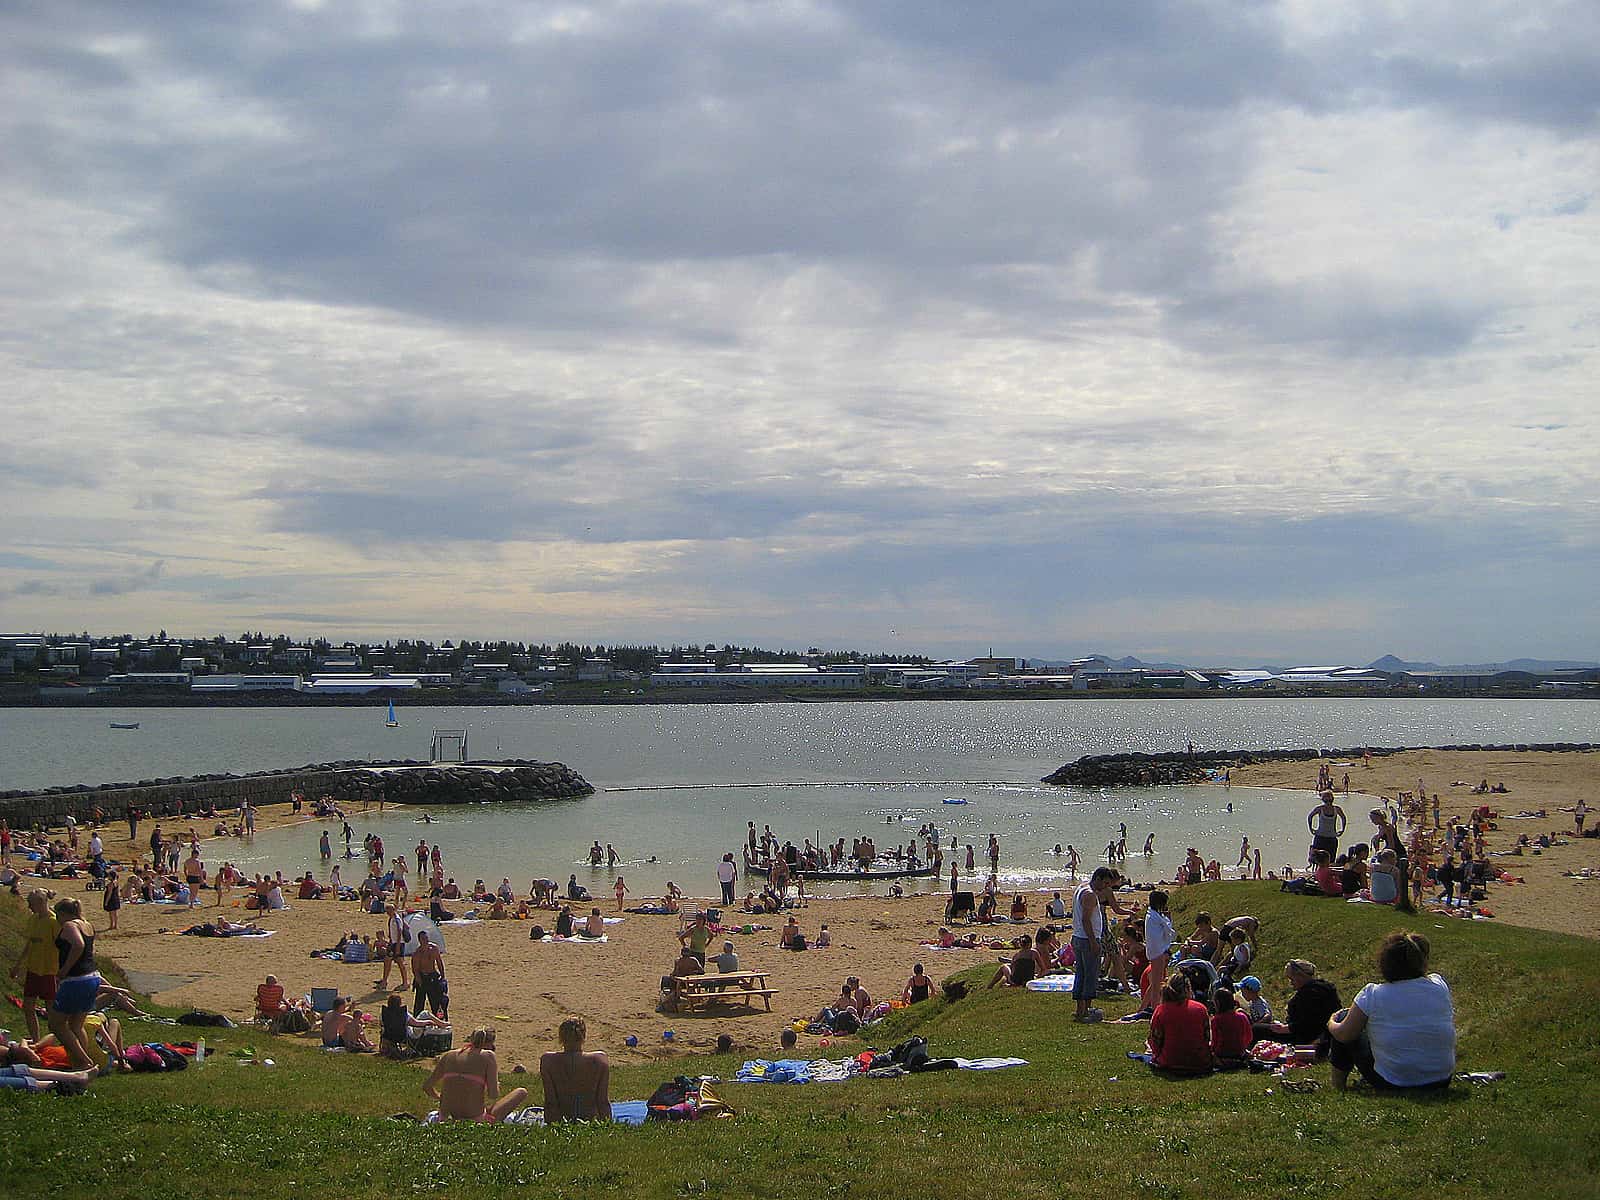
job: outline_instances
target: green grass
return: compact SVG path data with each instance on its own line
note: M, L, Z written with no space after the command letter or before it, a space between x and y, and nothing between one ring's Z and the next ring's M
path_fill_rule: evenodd
M418 1072L371 1058L325 1058L304 1042L241 1031L208 1031L208 1043L223 1056L201 1071L104 1079L80 1099L0 1094L0 1195L124 1197L199 1194L211 1198L311 1193L353 1198L440 1191L468 1195L807 1197L919 1192L955 1198L1035 1194L1208 1197L1504 1195L1593 1197L1600 1161L1600 1049L1594 981L1600 978L1600 942L1489 924L1422 917L1399 919L1426 932L1456 995L1462 1069L1505 1069L1508 1081L1423 1100L1281 1092L1268 1077L1242 1074L1179 1082L1158 1079L1124 1055L1142 1044L1142 1026L1075 1026L1069 997L997 990L901 1013L872 1037L879 1047L921 1032L936 1054L1014 1054L1030 1059L1029 1068L797 1087L726 1085L737 1119L688 1125L551 1129L419 1128L382 1119L395 1111L421 1112ZM1220 917L1250 911L1263 919L1261 971L1276 1009L1283 1008L1278 966L1291 954L1314 959L1346 998L1373 976L1372 949L1398 919L1389 911L1281 896L1272 885L1226 884L1184 890L1173 905L1179 924L1204 904ZM640 1097L675 1071L733 1075L737 1058L711 1057L616 1068L613 1097ZM16 955L17 906L0 906L0 953ZM224 1056L249 1044L274 1057L277 1068L239 1067ZM136 1037L172 1036L169 1028L130 1023ZM988 967L965 973L982 983Z

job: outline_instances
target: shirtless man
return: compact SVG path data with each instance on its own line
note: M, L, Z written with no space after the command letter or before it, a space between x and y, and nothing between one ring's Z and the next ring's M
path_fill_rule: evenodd
M543 1084L546 1125L578 1120L611 1120L609 1095L609 1061L605 1052L584 1052L583 1045L586 1035L586 1025L582 1018L572 1017L563 1021L557 1031L562 1050L543 1054L540 1059L539 1072Z
M411 968L413 973L414 989L413 1013L420 1013L425 1005L440 1018L448 1020L448 992L442 953L432 941L426 931L418 930L418 947L412 956Z
M463 1120L497 1124L526 1101L528 1092L520 1087L500 1096L498 1061L494 1050L495 1035L493 1030L478 1028L471 1033L468 1047L446 1052L439 1056L434 1070L424 1085L424 1092L439 1101L440 1120Z

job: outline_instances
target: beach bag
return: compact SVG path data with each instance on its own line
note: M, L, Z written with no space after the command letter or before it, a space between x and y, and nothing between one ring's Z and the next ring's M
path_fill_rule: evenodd
M647 1112L650 1119L669 1119L666 1110L682 1104L697 1091L697 1084L683 1075L661 1084L651 1095L647 1101Z
M167 1070L165 1062L150 1046L143 1044L132 1044L125 1049L124 1058L134 1072L154 1072Z
M860 1019L854 1010L846 1008L839 1010L835 1013L831 1024L835 1033L850 1034L855 1033L860 1027Z
M410 1041L410 1046L419 1056L428 1057L436 1056L452 1049L453 1043L453 1031L446 1029L417 1033Z
M794 951L805 951L807 948L807 942L804 935L798 933L791 939L790 949Z
M274 1019L272 1027L273 1032L281 1034L293 1034L309 1032L311 1028L311 1023L308 1017L301 1011L297 1009L290 1009Z
M929 1058L926 1039L920 1036L915 1036L891 1048L889 1055L889 1062L900 1065L913 1072L923 1069Z
M357 941L347 943L342 953L344 962L352 964L364 964L370 962L370 953L367 944Z

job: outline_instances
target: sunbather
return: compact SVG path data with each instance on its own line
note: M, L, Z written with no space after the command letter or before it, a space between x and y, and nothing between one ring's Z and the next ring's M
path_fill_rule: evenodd
M473 1121L487 1124L500 1122L527 1099L527 1089L516 1088L502 1096L499 1092L498 1060L494 1049L495 1035L493 1030L478 1028L470 1035L468 1047L442 1053L424 1087L425 1093L439 1101L440 1119Z
M541 1055L539 1069L544 1091L546 1124L577 1120L611 1120L609 1096L609 1060L604 1052L584 1052L583 1045L586 1035L586 1024L581 1018L571 1017L561 1023L557 1034L563 1049Z

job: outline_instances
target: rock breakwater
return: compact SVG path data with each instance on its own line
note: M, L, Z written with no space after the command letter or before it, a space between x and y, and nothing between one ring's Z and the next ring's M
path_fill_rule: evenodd
M296 791L310 799L331 795L340 802L377 801L399 804L452 804L494 802L524 802L576 798L593 794L594 788L575 770L559 762L509 760L467 764L406 761L385 763L343 761L275 771L162 778L125 783L68 786L0 792L0 814L15 827L54 823L69 815L81 820L122 818L131 808L153 817L192 814L210 807L235 808L247 800L256 805L285 802Z

